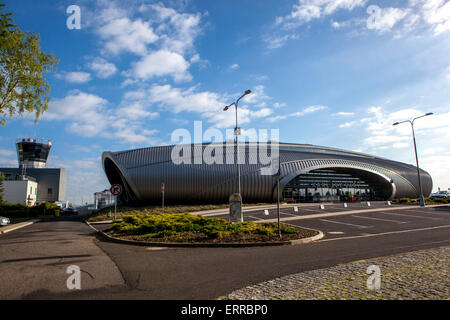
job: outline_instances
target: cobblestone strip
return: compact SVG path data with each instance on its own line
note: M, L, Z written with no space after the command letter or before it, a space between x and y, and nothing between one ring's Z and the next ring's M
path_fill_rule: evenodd
M449 278L450 258L450 246L433 249L425 250L391 256L359 261L333 267L289 275L234 291L227 296L228 299L245 300L292 300L303 299L307 300L342 299L450 299L450 282ZM367 281L371 275L366 273L367 268L372 265L379 266L381 273L381 285L379 290L368 290Z

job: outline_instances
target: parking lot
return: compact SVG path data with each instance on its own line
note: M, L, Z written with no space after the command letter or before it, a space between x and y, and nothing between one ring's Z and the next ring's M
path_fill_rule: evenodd
M358 203L348 204L348 208L344 208L342 204L324 205L324 209L321 209L319 204L306 206L298 205L298 211L294 211L294 206L280 208L280 215L282 223L294 226L320 230L325 233L325 237L322 241L329 241L333 239L356 237L365 237L373 235L380 235L385 233L412 232L415 230L422 230L439 228L450 225L450 209L448 206L438 207L428 207L422 208L415 206L410 209L406 209L398 210L398 205L389 206L382 202L374 202L367 206L367 203ZM244 221L252 220L257 221L268 220L272 221L277 218L277 209L270 209L267 216L263 210L253 210L244 212ZM228 214L212 214L207 216L228 219ZM349 214L337 216L333 215L348 211ZM369 209L384 209L376 212ZM355 211L355 214L350 214L350 211Z

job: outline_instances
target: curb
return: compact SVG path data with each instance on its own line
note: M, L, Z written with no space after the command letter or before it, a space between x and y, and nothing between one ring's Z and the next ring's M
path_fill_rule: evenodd
M313 229L303 228L319 232L317 235L311 237L299 239L282 241L272 242L262 242L240 243L182 243L150 242L139 241L122 239L110 236L104 232L97 229L93 226L86 220L83 221L97 233L97 234L107 241L122 244L142 246L151 247L170 247L193 248L207 247L212 248L219 248L242 247L265 247L272 246L295 245L306 244L323 238L324 234L322 231Z
M27 226L31 225L42 220L38 219L34 219L36 220L32 220L25 222L17 223L14 227L14 224L8 226L12 226L10 228L3 230L0 229L0 235L3 234L9 233L9 232L20 229ZM8 227L7 225L6 227Z

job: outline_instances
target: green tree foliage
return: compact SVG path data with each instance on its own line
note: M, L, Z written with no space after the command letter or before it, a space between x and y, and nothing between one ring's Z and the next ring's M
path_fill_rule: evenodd
M35 113L36 121L39 117L48 107L49 100L48 95L50 88L46 80L46 73L55 70L55 65L59 60L51 54L47 54L41 51L40 44L40 38L37 34L28 32L23 32L16 26L12 24L11 14L2 12L4 5L0 4L0 124L5 125L7 118L16 115L21 115L25 112Z

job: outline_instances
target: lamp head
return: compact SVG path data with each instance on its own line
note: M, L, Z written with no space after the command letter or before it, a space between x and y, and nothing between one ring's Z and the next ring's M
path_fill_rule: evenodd
M251 90L246 90L245 93L245 95L247 95L251 93Z
M434 113L430 112L425 114L426 116L433 115L433 114Z
M399 122L396 122L392 125L395 126L399 124Z

